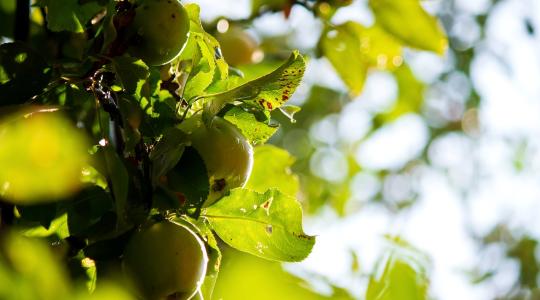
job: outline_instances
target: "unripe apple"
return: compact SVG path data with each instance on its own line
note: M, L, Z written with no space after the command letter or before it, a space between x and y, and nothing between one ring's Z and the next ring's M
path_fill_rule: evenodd
M253 149L251 145L236 126L220 117L214 117L213 121L209 125L204 123L198 115L188 120L182 128L189 136L192 145L202 158L206 166L210 183L210 193L204 205L209 206L224 195L231 189L244 186L248 179L251 173L253 165ZM169 185L174 190L174 184L169 177Z
M154 66L161 65L168 63L177 57L182 51L188 39L190 24L189 18L185 9L178 0L141 0L136 7L134 21L130 26L130 30L134 36L128 50L131 55L141 58L146 64Z
M238 26L232 26L225 32L216 34L216 38L219 42L222 53L227 63L233 66L237 66L255 63L258 59L257 55L262 53L258 46L257 41L249 34Z
M193 231L186 226L168 221L163 221L151 225L135 233L126 247L123 257L123 268L128 277L132 282L139 295L148 300L163 299L173 296L177 299L191 299L200 288L205 276L208 260L203 242Z

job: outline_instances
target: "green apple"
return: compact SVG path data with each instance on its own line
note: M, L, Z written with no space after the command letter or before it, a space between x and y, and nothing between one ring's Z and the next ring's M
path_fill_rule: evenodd
M250 35L238 26L232 26L225 32L216 34L216 38L220 44L220 47L223 55L228 64L235 66L250 64L257 62L256 53L262 53L258 47L257 41Z
M123 257L123 268L128 277L132 282L139 295L148 300L163 299L173 296L177 299L191 299L200 288L205 276L208 261L208 257L202 240L190 229L184 225L167 221L163 221L151 225L135 233L126 247Z
M199 154L202 158L206 166L210 183L210 192L204 206L209 206L224 195L231 189L244 186L248 179L251 173L253 165L253 149L251 145L236 126L220 117L215 117L210 124L205 124L200 117L200 114L187 120L180 128L188 134L191 145ZM171 182L169 177L169 186L174 190L175 182Z
M130 30L134 36L127 51L132 55L141 58L146 64L154 66L161 65L168 63L177 57L182 51L186 44L189 33L190 22L186 11L182 4L177 0L141 0L138 4L135 10L135 16L133 22L130 26Z

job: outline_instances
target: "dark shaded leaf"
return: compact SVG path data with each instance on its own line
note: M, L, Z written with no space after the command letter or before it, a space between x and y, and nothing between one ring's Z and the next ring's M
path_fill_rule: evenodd
M187 209L195 209L195 216L198 216L201 208L208 196L210 187L207 170L203 159L195 149L191 147L186 147L180 160L176 166L167 174L168 185L170 189L174 191L180 199L181 205Z
M32 97L40 93L47 85L50 78L50 69L45 61L39 54L29 47L24 44L19 42L7 43L0 45L0 106L16 104L21 104L27 101Z

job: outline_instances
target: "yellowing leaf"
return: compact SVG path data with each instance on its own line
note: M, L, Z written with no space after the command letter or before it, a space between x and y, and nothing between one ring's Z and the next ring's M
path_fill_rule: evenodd
M448 44L447 38L442 28L434 17L428 14L421 6L418 0L370 0L369 4L375 15L376 21L383 28L407 45L412 47L437 52L435 53L443 54L447 48Z
M42 113L23 117L4 118L0 125L0 195L15 204L27 204L51 201L68 196L77 191L80 185L81 170L88 160L87 144L84 135L67 120L56 113Z
M379 69L393 69L401 65L402 61L402 46L395 38L391 36L379 27L375 26L367 28L356 22L349 21L340 25L327 29L321 37L319 46L324 54L329 60L352 93L356 95L361 92L369 68L375 67Z
M331 63L352 94L357 95L361 92L367 75L368 64L365 58L361 54L361 42L355 31L350 32L347 26L339 26L334 29L324 32L320 40L320 47L326 57Z

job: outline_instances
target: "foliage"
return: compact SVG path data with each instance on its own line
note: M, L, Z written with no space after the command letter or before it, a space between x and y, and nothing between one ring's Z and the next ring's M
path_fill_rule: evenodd
M369 1L377 21L369 28L353 21L332 25L330 17L352 1L253 1L251 21L266 12L277 11L288 17L293 6L303 6L325 23L315 54L326 57L349 89L348 96L323 88L314 88L303 109L288 104L306 72L307 56L293 49L288 57L275 54L259 65L245 65L239 70L228 66L211 26L202 23L198 4L183 4L181 25L189 23L189 38L183 33L171 44L167 32L152 31L153 37L142 37L140 29L157 20L137 20L138 2L105 0L91 1L40 0L35 2L31 15L26 17L4 0L0 0L0 34L8 38L16 37L2 28L31 25L28 39L0 44L0 202L0 239L4 240L0 254L0 297L11 299L99 299L130 299L118 286L128 286L121 277L124 250L131 239L151 224L165 220L181 222L198 234L204 242L209 261L206 276L197 297L210 299L218 279L223 250L233 248L270 261L298 262L309 256L316 238L305 233L302 224L302 205L315 212L330 197L339 213L343 213L348 192L344 184L323 182L301 168L309 160L313 149L299 149L297 160L284 149L263 144L269 141L279 144L278 128L287 135L294 127L306 128L330 111L339 112L348 97L360 94L370 71L376 69L390 71L398 82L400 96L392 110L376 117L381 124L394 121L404 114L420 112L422 87L403 60L403 52L406 46L443 54L447 44L446 37L435 18L426 13L417 0L399 1ZM239 136L230 141L239 144L240 138L255 147L253 162L246 163L252 176L225 189L230 179L225 176L214 177L215 163L198 147L200 129L210 129L221 121L232 126ZM367 291L368 299L392 299L403 290L412 291L405 299L426 299L427 282L422 262L399 259L392 253L380 278L373 279ZM171 51L163 60L141 43L157 43ZM306 289L294 291L301 297L326 298ZM227 143L211 144L217 153L228 153ZM58 260L49 252L59 247ZM299 203L298 196L312 200L308 203ZM277 264L259 261L274 270ZM389 284L396 291L382 292ZM40 268L32 263L41 257ZM322 103L321 95L332 95ZM267 274L282 274L275 270Z

